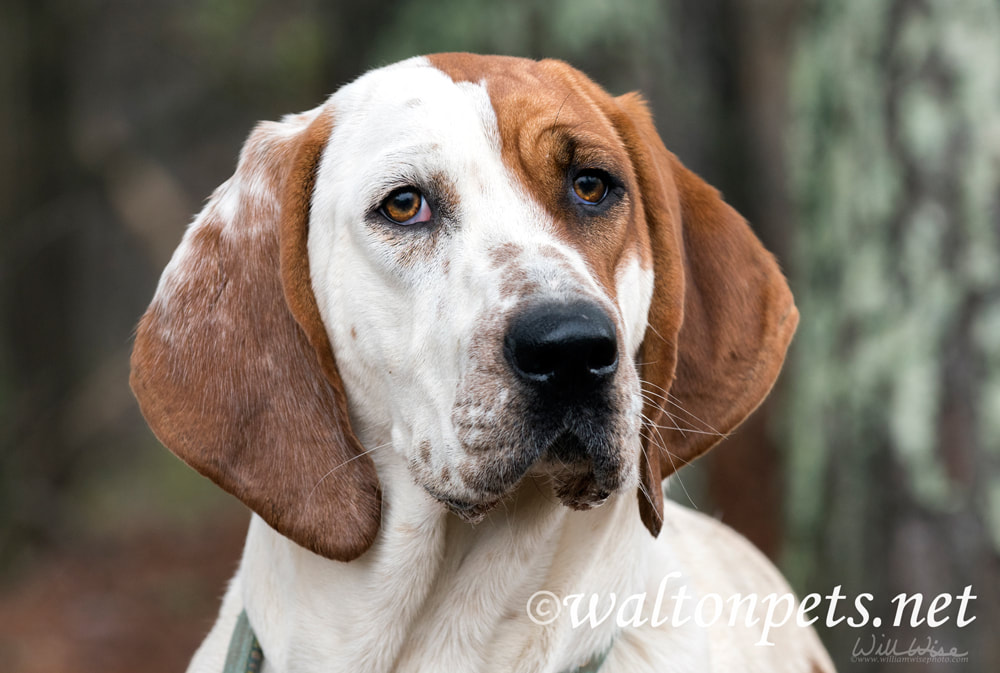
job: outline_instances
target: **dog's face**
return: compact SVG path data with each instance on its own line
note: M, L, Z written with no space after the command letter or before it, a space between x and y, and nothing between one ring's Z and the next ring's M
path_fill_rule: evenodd
M584 510L639 484L639 512L654 535L662 520L660 479L709 448L756 407L775 379L798 316L777 266L738 215L664 149L638 96L612 98L579 72L559 62L452 54L414 59L366 74L315 110L258 128L246 145L235 176L217 191L178 249L138 330L131 381L150 425L169 448L239 497L284 535L327 557L348 561L366 550L379 530L379 477L350 423L390 430L393 449L404 454L415 482L468 522L479 519L528 475L550 480L563 504Z
M511 72L504 73L503 91L522 91L522 100L499 101L488 83L457 82L422 58L374 72L345 87L329 101L338 117L318 167L308 246L313 288L355 416L370 424L391 424L395 449L404 451L416 482L458 514L474 521L530 471L553 478L561 502L580 509L601 503L611 492L636 487L642 398L634 359L643 335L653 286L650 258L635 231L637 187L629 156L610 121L590 112L583 97L566 98L569 68L548 74L557 87ZM497 109L517 110L518 119L499 117Z

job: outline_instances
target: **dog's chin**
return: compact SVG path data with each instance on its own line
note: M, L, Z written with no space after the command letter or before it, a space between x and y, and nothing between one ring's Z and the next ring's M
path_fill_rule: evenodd
M586 511L603 505L618 489L602 483L591 473L563 469L557 470L542 469L529 472L528 479L534 482L537 489L547 483L559 503L573 510ZM472 501L449 497L428 489L429 493L450 512L466 523L475 524L480 523L496 507L500 504L509 493L496 497L491 496L482 500ZM518 489L514 486L511 492Z
M584 511L601 506L611 495L612 491L597 483L593 476L579 475L571 478L548 476L556 497L561 504L573 510ZM431 493L435 498L450 512L466 523L478 524L502 501L503 497L476 502L466 501Z
M610 496L612 491L601 485L592 477L583 477L555 481L555 492L561 504L574 510L583 511L601 506Z
M597 477L593 471L582 466L564 465L554 465L548 464L539 473L550 485L555 496L561 504L571 509L581 511L592 509L600 506L606 502L610 496L619 490L620 482L609 483Z
M502 496L473 501L450 496L428 485L423 485L425 491L433 498L443 505L445 509L467 523L474 524L481 522L492 509L502 500Z
M549 499L574 510L588 510L601 506L614 494L630 486L627 471L622 472L619 453L605 449L602 453L587 449L587 445L574 433L566 431L561 433L538 448L520 453L521 459L496 471L484 470L477 474L477 485L463 492L450 493L436 485L424 484L425 490L449 511L466 523L479 523L502 501L521 488L528 486L550 494Z
M548 448L538 466L539 472L549 480L556 496L563 505L575 510L588 510L602 505L611 495L622 487L622 480L616 468L597 470L595 466L596 461L587 455L582 442L577 435L567 432L557 437Z
M440 502L451 512L467 523L476 524L482 521L486 516L500 501L500 499L475 503L446 498L439 498Z

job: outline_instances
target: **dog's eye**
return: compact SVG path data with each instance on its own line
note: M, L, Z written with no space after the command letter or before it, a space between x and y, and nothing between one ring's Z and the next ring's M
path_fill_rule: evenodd
M396 224L407 225L429 222L432 214L429 206L420 191L412 187L403 187L392 192L382 203L379 210L385 217Z
M586 204L595 205L601 203L608 193L608 180L607 176L604 172L590 169L582 171L573 179L573 189L576 196L579 200Z

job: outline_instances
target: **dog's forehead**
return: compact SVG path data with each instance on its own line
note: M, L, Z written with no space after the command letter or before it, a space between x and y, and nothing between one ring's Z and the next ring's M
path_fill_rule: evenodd
M443 73L430 65L426 58L419 57L371 71L340 89L330 100L335 121L334 141L342 151L357 152L383 163L397 159L399 150L415 150L425 153L446 150L454 156L464 150L475 152L499 147L493 110L483 87L470 83L458 85Z
M635 174L632 162L612 120L616 104L608 94L581 73L561 62L456 54L445 54L411 59L370 72L338 91L330 100L334 128L319 175L324 188L316 200L331 207L317 211L357 216L359 205L376 203L400 184L437 184L457 202L465 224L458 246L477 240L476 249L486 250L516 238L519 248L562 250L558 256L580 258L614 297L615 275L622 261L641 253L643 242L634 213ZM597 168L615 176L625 191L617 220L604 219L599 227L580 227L578 214L566 200L567 176L582 168Z
M533 170L571 151L600 153L618 164L618 168L625 171L629 162L625 148L608 114L615 106L612 97L581 72L562 62L553 60L534 61L522 58L452 53L429 56L427 61L446 74L456 83L480 82L486 87L496 118L506 160L529 181L536 177Z
M457 83L473 82L482 84L487 88L502 129L515 135L526 127L578 126L583 123L590 128L577 129L598 136L614 133L603 112L602 105L610 100L610 96L582 73L563 62L552 60L535 61L523 58L455 53L446 53L426 57L427 62Z
M345 134L359 141L367 140L373 143L373 152L380 150L388 154L394 146L422 147L428 150L486 150L502 153L504 161L515 174L523 173L529 164L554 159L551 152L560 150L552 142L563 142L572 134L573 142L624 159L624 148L601 105L612 98L580 72L558 61L534 61L522 58L465 54L441 54L408 59L370 72L340 90L332 99L338 127L363 127L366 132ZM519 175L526 182L533 176Z

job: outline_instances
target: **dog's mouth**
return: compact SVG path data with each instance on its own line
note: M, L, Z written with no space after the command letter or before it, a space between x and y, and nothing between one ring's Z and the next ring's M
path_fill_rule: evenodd
M428 494L445 506L446 509L467 523L474 524L481 522L485 517L502 499L501 497L481 500L482 501L473 501L452 497L438 491L431 487L424 485L423 487Z
M561 504L574 510L587 510L600 506L622 486L618 454L607 447L607 442L583 437L576 431L564 429L545 445L527 452L533 459L526 461L515 470L503 470L506 477L503 486L497 483L495 474L483 473L480 480L491 487L480 490L481 496L456 497L425 485L425 490L454 514L467 523L478 523L509 494L513 492L527 477L548 485Z
M438 498L446 507L446 508L465 522L473 524L481 522L485 517L500 501L500 499L482 502L471 502L450 498Z

